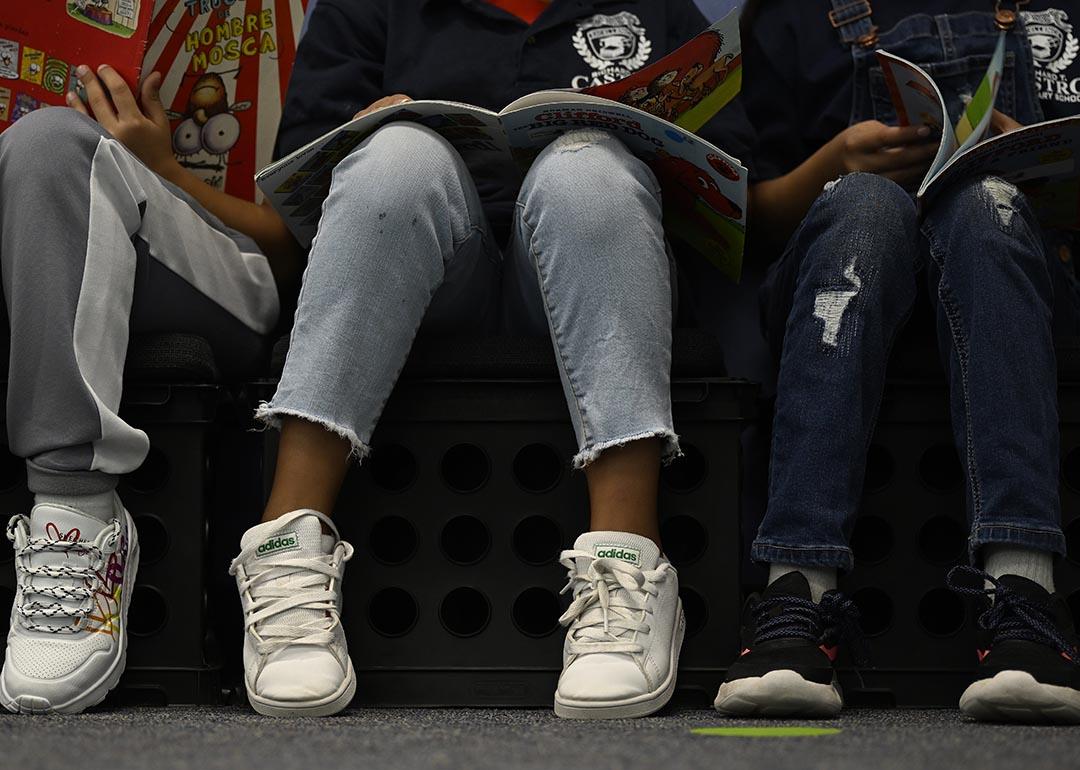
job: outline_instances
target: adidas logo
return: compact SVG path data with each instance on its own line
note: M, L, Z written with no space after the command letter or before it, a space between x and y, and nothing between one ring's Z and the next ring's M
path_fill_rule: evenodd
M277 534L271 537L257 548L256 558L260 558L282 552L286 551L299 550L300 546L298 538L295 532Z
M639 565L641 560L641 553L640 549L623 546L605 545L597 545L594 552L596 558L611 558L621 560L635 566Z

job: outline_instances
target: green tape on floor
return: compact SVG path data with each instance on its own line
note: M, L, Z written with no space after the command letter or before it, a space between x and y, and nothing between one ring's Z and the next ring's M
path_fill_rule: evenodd
M809 737L816 736L833 735L841 732L841 728L807 727L707 727L691 729L692 734L711 736L738 737L766 738Z

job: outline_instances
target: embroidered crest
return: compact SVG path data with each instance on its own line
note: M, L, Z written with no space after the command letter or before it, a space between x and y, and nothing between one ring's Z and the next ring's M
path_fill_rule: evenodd
M1056 9L1048 9L1043 11L1021 12L1023 17L1034 60L1037 67L1046 69L1053 73L1060 73L1071 65L1080 51L1080 41L1073 33L1073 25L1068 22L1067 12Z
M616 15L597 14L578 23L578 29L572 38L573 46L593 71L590 76L581 76L574 79L573 86L578 88L607 83L623 78L642 67L648 60L652 52L652 45L638 16L630 12L622 12Z

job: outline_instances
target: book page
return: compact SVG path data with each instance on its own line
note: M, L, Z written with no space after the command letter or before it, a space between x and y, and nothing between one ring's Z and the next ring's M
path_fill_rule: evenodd
M492 112L460 103L433 101L415 101L383 108L334 130L260 172L256 177L258 187L282 217L300 244L306 248L314 238L322 212L322 205L329 192L334 168L362 142L378 129L392 122L403 121L419 123L437 132L452 144L470 168L489 167L499 163L512 164L510 151L497 116Z
M736 9L672 53L619 81L584 89L581 93L601 97L632 106L685 128L692 132L697 131L739 93L742 79L741 42L739 28L739 13ZM582 55L596 55L587 48Z
M1073 116L1030 126L988 139L950 161L919 195L920 208L925 208L943 189L963 178L988 175L998 176L1019 186L1027 195L1043 224L1074 229L1080 228L1080 211L1077 207L1076 179L1080 154L1080 116Z
M666 229L670 235L687 243L734 281L740 277L746 226L747 172L740 161L687 131L639 110L598 97L563 93L564 101L557 103L545 101L501 114L501 118L513 155L524 168L528 167L542 150L562 134L579 129L599 129L613 134L653 170L662 188Z
M877 56L883 72L900 125L905 126L923 124L940 133L939 149L920 187L921 190L938 170L942 168L957 151L959 144L947 113L945 103L937 86L924 70L904 59L884 51L878 51Z
M996 48L987 71L967 105L955 128L955 135L960 144L957 153L962 153L987 137L1004 67L1006 37L1003 31L999 36Z

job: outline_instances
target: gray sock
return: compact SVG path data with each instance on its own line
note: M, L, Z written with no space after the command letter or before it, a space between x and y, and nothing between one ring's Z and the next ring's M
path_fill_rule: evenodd
M107 523L112 521L115 513L114 502L115 493L111 490L103 493L87 495L60 495L43 493L35 494L35 504L58 505L65 506Z
M1026 578L1038 584L1053 594L1055 590L1053 575L1053 557L1051 553L1018 546L999 544L986 545L983 550L984 570L997 580L1004 575L1015 575Z
M814 602L820 602L824 593L837 587L837 569L827 567L809 567L786 564L774 563L770 564L768 581L770 585L784 575L793 572L800 572L807 580L810 587L811 597Z

